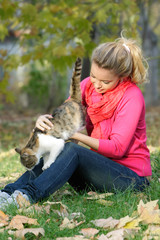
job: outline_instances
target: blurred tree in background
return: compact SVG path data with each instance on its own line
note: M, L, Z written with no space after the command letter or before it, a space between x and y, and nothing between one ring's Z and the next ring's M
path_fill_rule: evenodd
M71 68L77 56L84 58L83 77L87 76L89 72L89 58L94 47L101 42L113 40L120 36L121 31L125 29L124 35L128 37L132 37L139 40L143 39L144 26L146 26L143 20L146 16L143 12L147 9L150 10L152 5L159 6L159 0L154 1L144 0L140 1L118 0L64 0L41 0L43 1L33 0L24 1L16 0L0 0L0 38L1 42L0 53L0 97L1 101L12 101L15 95L17 99L17 87L20 91L25 91L29 97L29 107L39 105L48 110L54 105L58 104L65 99L68 92L68 85L67 81L70 81ZM25 82L14 82L14 88L10 88L10 79L13 69L27 65L31 66ZM13 36L13 45L18 44L21 50L20 52L16 51L10 51L3 47L10 36ZM145 40L141 42L145 51ZM147 18L151 29L150 20L148 13ZM150 58L152 55L145 54ZM159 23L157 20L157 27Z

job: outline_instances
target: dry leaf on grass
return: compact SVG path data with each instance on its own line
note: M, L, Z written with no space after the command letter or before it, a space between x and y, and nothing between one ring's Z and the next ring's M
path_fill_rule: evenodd
M21 194L18 194L16 198L16 200L19 206L19 208L23 208L24 207L25 208L29 206L30 206L30 202L24 198Z
M110 206L114 203L112 201L108 201L103 199L99 199L95 202L105 206Z
M8 225L9 223L8 224L9 216L4 213L4 212L0 210L0 227L3 227Z
M68 209L67 211L68 207L60 202L50 202L48 201L43 204L45 205L49 205L51 210L56 213L60 216L64 217L68 217L69 213L68 215Z
M143 223L148 224L160 224L160 212L158 202L160 200L156 200L148 202L145 205L144 203L141 199L140 201L137 209L140 216L139 218L140 218Z
M115 193L105 193L99 194L95 192L88 192L88 194L90 197L85 198L88 200L94 200L103 199L114 194Z
M120 230L116 230L109 232L106 236L105 234L106 239L104 237L104 240L120 240L124 240L124 229L118 229ZM97 240L101 240L103 239L99 239Z
M74 219L69 220L66 216L63 220L61 225L60 226L60 230L62 230L66 228L72 229L84 223L86 221L82 221L78 222Z
M127 223L125 223L127 224L123 227L127 229L133 229L138 230L141 228L139 227L138 226L141 221L141 219L139 218L135 218L137 219L134 219L131 221Z
M146 224L159 224L160 226L160 210L150 211L149 211L146 209L145 208L140 216L141 221Z
M75 237L59 237L55 239L58 240L88 240L88 238L83 237L85 236L77 235L73 236Z
M159 235L160 237L160 226L153 225L149 225L148 228L145 233L148 235L151 234L155 235Z
M45 206L41 205L43 206L38 206L38 204L34 204L34 205L27 207L29 208L22 209L22 208L17 210L19 211L17 212L22 213L22 211L24 215L24 213L27 214L34 214L34 212L36 212L41 213L45 211L48 215L50 212L50 205Z
M94 228L83 228L85 229L81 229L80 233L84 235L84 236L88 238L93 237L100 231Z
M23 224L27 224L26 223L30 225L38 225L37 219L29 218L25 216L17 215L13 217L9 225L8 225L7 229L15 229L19 230L24 229L24 228Z
M107 236L103 234L101 235L96 239L99 240L109 240L109 238L105 237Z
M117 227L119 229L123 227L128 223L134 220L134 218L132 218L127 215L128 216L124 216L126 217L120 219L118 224Z
M3 233L5 230L5 228L1 228L3 229L0 229L0 233Z
M159 239L160 237L160 226L153 225L149 225L147 230L146 230L144 234L145 234L144 237L144 239L152 239L154 237L155 240L156 238Z
M132 230L124 229L123 228L121 229L115 230L108 233L107 233L106 237L110 240L125 240L123 239L127 238L127 240L130 235L130 238L133 232Z
M105 229L109 228L109 229L113 228L118 225L119 221L120 220L114 219L111 217L110 217L106 219L99 219L90 221L97 227L100 227Z
M148 202L145 204L144 204L143 200L140 200L140 201L137 208L139 216L141 213L142 215L143 210L146 209L149 211L151 211L159 209L158 202L160 200L156 200Z
M15 237L24 239L25 235L25 234L30 233L31 233L38 237L39 236L44 236L45 232L43 228L28 228L19 230L14 231L10 230L7 232L11 235L14 235Z

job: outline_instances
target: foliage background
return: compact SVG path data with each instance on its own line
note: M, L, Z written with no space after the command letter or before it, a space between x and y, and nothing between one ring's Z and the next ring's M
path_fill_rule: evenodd
M45 112L58 105L67 97L72 66L77 56L84 58L84 63L82 77L88 76L89 72L89 58L94 47L101 42L114 40L120 36L121 32L127 37L136 39L142 47L146 56L149 60L151 72L150 74L151 84L143 88L148 105L155 105L159 100L159 74L158 70L159 62L159 41L158 34L160 29L158 13L160 7L159 0L150 1L150 0L133 1L123 0L108 1L102 0L77 0L73 1L57 0L44 1L32 0L25 1L1 0L0 5L0 92L1 108L8 106L22 110L24 107L37 109ZM12 74L15 70L18 76ZM19 69L21 69L21 74L19 77Z

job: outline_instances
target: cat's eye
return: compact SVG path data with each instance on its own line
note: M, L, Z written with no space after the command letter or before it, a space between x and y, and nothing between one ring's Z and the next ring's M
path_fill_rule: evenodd
M22 156L23 157L27 157L29 155L27 153L23 153Z

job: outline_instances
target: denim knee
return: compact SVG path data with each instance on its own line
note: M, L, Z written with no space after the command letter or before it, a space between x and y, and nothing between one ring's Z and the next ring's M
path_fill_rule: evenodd
M77 148L78 147L80 146L73 142L67 142L65 145L63 152L64 151L75 151Z

